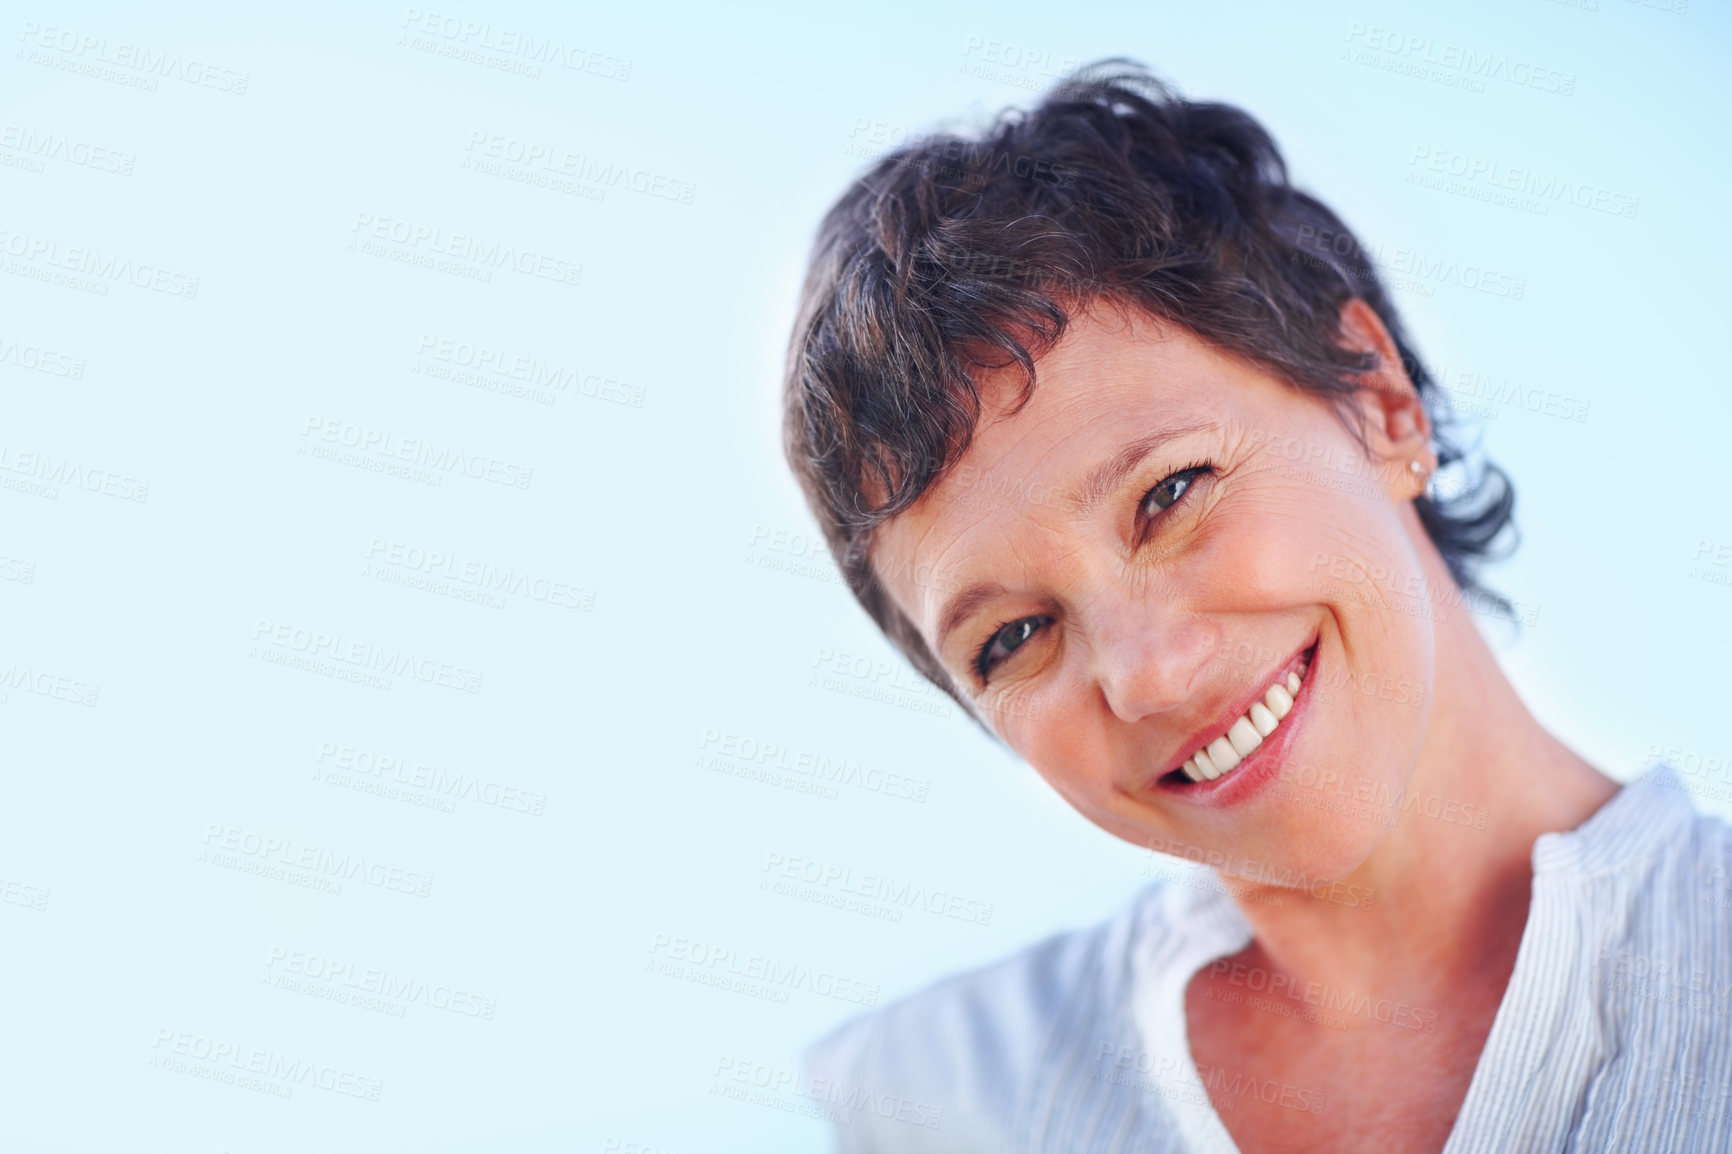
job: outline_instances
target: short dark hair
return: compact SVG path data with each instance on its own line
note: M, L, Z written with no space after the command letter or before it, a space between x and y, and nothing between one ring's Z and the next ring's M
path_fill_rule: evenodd
M966 451L981 410L975 371L1017 368L1024 380L1018 408L1033 394L1036 358L1058 341L1075 310L1099 299L1141 310L1333 403L1337 411L1379 361L1340 344L1340 307L1361 297L1386 325L1430 415L1440 471L1454 466L1454 493L1416 498L1418 516L1458 584L1511 616L1511 603L1477 583L1477 563L1513 547L1513 489L1506 474L1458 441L1448 398L1418 360L1362 245L1329 208L1290 184L1284 160L1269 133L1251 115L1230 105L1186 100L1133 62L1109 59L1061 80L1031 111L1007 110L978 138L939 134L912 141L878 160L836 203L820 225L803 288L786 368L783 435L788 459L855 598L922 674L969 709L941 663L888 596L869 558L873 529L914 504Z

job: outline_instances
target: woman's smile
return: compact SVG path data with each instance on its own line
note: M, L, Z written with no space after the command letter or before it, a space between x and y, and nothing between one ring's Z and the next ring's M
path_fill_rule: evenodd
M1228 708L1224 716L1187 741L1193 752L1177 767L1157 776L1154 786L1193 803L1222 806L1238 804L1281 776L1281 770L1304 725L1313 696L1305 691L1309 672L1315 668L1319 642L1315 639L1257 682Z

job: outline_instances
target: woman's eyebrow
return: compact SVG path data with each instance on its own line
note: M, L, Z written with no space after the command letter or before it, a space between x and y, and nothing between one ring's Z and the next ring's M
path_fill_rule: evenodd
M983 582L974 584L947 601L941 613L938 628L938 646L941 650L951 633L966 620L984 603L1005 592L1005 587L995 582Z
M1069 499L1078 520L1088 518L1104 498L1110 495L1149 454L1168 441L1195 433L1214 430L1218 427L1214 422L1203 421L1157 431L1138 438L1128 443L1089 474L1077 494Z

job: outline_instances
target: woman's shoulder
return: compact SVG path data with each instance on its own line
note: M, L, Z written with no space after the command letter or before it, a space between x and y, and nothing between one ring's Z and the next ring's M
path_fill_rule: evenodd
M815 1093L849 1118L838 1130L842 1151L893 1148L901 1151L1009 1148L1018 1115L1026 1108L1032 1082L1043 1075L1058 1052L1122 1045L1134 1029L1128 1003L1135 942L1164 930L1167 882L1148 886L1109 920L1047 938L991 963L948 977L874 1011L850 1019L808 1048L802 1061Z
M1650 938L1657 948L1664 942L1711 960L1723 970L1732 970L1732 826L1721 816L1698 809L1695 799L1699 787L1668 767L1661 765L1625 789L1637 791L1627 821L1632 858L1630 874L1636 886L1629 905L1636 922L1633 936Z
M1626 786L1577 830L1541 836L1535 846L1536 898L1545 890L1547 958L1554 974L1572 973L1592 987L1605 1027L1615 1033L1662 1034L1706 1017L1715 1027L1700 1034L1718 1054L1732 1043L1720 1022L1732 1014L1732 824L1697 807L1698 786L1662 763ZM1667 1062L1684 1056L1671 1051Z
M1543 895L1545 933L1532 935L1535 964L1521 1012L1521 1045L1507 1051L1526 1063L1551 1062L1556 1072L1589 1061L1592 1074L1557 1074L1582 1091L1569 1149L1727 1150L1728 1132L1722 1097L1732 1071L1732 856L1732 825L1699 809L1693 797L1701 786L1660 765L1632 782L1575 832L1543 836L1535 851L1536 871L1551 883ZM1526 1108L1511 1100L1498 1109L1518 1115Z

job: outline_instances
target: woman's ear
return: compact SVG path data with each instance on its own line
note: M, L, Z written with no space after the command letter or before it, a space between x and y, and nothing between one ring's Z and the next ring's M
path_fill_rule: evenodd
M1340 341L1349 348L1376 355L1378 366L1360 376L1361 387L1355 397L1364 419L1364 428L1371 451L1401 476L1409 487L1420 472L1411 469L1411 462L1420 461L1425 478L1435 471L1438 463L1430 446L1431 423L1417 389L1410 378L1394 340L1375 310L1361 298L1351 298L1342 306L1340 317Z

